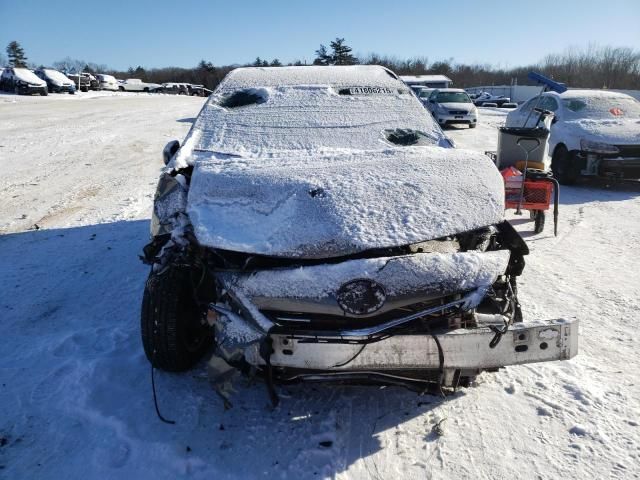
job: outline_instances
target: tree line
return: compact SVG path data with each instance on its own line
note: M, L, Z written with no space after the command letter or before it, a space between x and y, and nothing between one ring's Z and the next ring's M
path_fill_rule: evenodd
M312 65L352 65L359 64L382 65L401 75L442 74L449 76L457 87L463 88L477 86L520 84L525 85L530 83L527 78L528 72L534 70L572 87L622 89L640 89L640 50L628 47L599 46L591 45L585 48L572 48L560 53L549 54L536 64L510 68L502 68L487 64L467 64L455 62L453 58L429 62L428 57L402 58L380 55L374 53L362 56L355 56L351 47L347 45L344 38L337 38L330 42L328 48L322 43L316 51ZM119 78L139 78L144 81L158 83L173 82L201 84L210 89L214 89L229 71L241 66L278 67L284 64L277 58L270 60L257 57L253 63L218 66L203 59L194 68L168 67L147 69L141 66L131 67L125 71L111 69L104 65L67 57L52 64L54 68L69 72L81 71L107 73ZM7 46L8 65L37 67L28 63L25 53L17 41L13 41ZM305 65L300 59L286 65ZM7 63L4 59L0 58L0 63Z

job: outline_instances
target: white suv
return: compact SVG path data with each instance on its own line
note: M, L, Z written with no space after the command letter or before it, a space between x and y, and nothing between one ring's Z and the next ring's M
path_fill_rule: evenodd
M144 82L140 79L128 79L123 82L118 87L120 91L141 92L149 92L157 89L161 86L154 83L148 83Z
M118 83L114 76L103 74L97 74L96 77L99 83L98 88L101 90L105 90L118 91Z
M460 89L447 88L445 89L436 89L430 95L426 106L440 126L444 126L450 124L467 124L471 128L475 128L478 120L478 114L477 109L469 96L464 90Z

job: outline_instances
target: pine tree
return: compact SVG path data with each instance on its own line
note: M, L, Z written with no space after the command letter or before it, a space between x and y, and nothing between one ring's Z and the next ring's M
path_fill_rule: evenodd
M329 55L325 46L321 44L318 50L315 51L316 57L313 63L315 65L329 65L333 64L333 59L331 55Z
M263 66L263 62L261 58L258 55L252 65L256 67L260 67Z
M282 66L282 63L278 60L280 59L274 58L276 59L273 59L270 65L270 66L274 67L278 67Z
M345 39L343 38L337 38L329 44L333 51L332 59L334 65L353 65L358 63L358 60L351 54L352 48L348 46L344 43Z
M9 58L9 65L13 67L27 67L27 58L24 53L24 51L17 41L13 41L8 44L6 51Z
M326 47L321 44L319 49L315 51L316 55L313 64L316 65L353 65L359 63L358 59L352 55L352 48L346 45L344 38L337 38L329 43L333 53L329 54Z

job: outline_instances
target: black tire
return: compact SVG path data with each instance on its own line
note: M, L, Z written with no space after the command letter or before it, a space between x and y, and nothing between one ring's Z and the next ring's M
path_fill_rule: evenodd
M561 185L570 185L575 184L579 176L579 172L575 164L572 160L573 156L564 145L559 145L555 150L552 159L552 165L551 165L554 176Z
M146 87L142 90L146 93L149 93L149 89L150 88Z
M120 92L124 92L125 91L124 87L120 86L119 85L118 89Z
M477 124L473 123L470 123L469 126L469 128L476 128Z
M41 96L46 96L48 95L48 91L46 89L41 92Z
M141 333L144 350L147 358L154 367L169 372L177 372L186 371L201 359L213 343L213 330L204 320L205 313L196 301L193 293L192 272L184 267L170 267L161 274L150 273L144 291L141 314Z
M542 232L544 229L546 216L544 211L542 210L538 210L535 215L534 232L534 233L538 234Z

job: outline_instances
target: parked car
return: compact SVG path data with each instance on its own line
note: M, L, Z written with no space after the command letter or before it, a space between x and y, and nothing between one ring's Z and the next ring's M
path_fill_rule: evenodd
M98 88L101 90L118 91L118 85L117 81L114 76L103 74L96 74L96 78L98 82Z
M45 81L49 92L61 93L65 92L71 94L75 94L76 89L73 81L60 72L54 69L43 68L35 71L34 73L41 79Z
M426 106L440 126L454 124L467 124L471 128L476 128L478 120L478 113L476 108L466 92L461 89L448 88L446 89L435 89L430 95Z
M380 66L307 67L239 68L229 73L206 102L182 145L172 140L162 152L166 166L158 183L151 223L152 240L144 249L146 262L152 265L142 301L141 326L143 348L152 366L169 371L186 371L216 344L208 369L214 379L222 380L235 369L264 375L274 400L273 382L326 381L398 384L423 391L429 381L446 386L464 385L478 372L507 365L569 358L577 353L577 319L523 323L515 280L522 272L528 246L504 218L504 182L492 162L483 154L454 149L432 118L396 74Z
M30 70L26 68L5 67L0 78L0 90L12 92L25 95L34 94L39 94L45 96L48 94L47 84Z
M550 92L544 93L539 101L537 97L529 100L507 115L506 125L514 127L521 126L533 126L539 116L532 110L536 107L554 112L549 141L549 151L552 156L551 166L555 176L561 184L574 184L581 175L591 176L600 175L634 179L640 178L640 103L631 96L621 93L598 90L569 90L561 94Z
M157 89L161 87L159 84L142 82L142 79L127 79L118 85L118 89L121 91L136 92L149 92Z
M76 73L64 73L68 78L74 82L76 89L82 92L87 92L91 87L91 79L87 76Z
M474 97L473 101L476 106L489 106L486 104L496 104L497 107L501 107L507 103L511 103L511 98L501 95L494 95L488 92L483 92Z
M204 97L209 95L207 94L211 93L211 91L205 88L204 85L191 84L188 84L188 91L191 96L199 96Z
M169 83L164 83L156 90L160 93L172 94L179 95L189 95L189 91L188 84L168 82Z
M97 78L93 74L86 72L84 72L81 74L89 79L89 89L92 90L96 90L96 91L100 89L100 84Z
M427 107L428 105L428 100L431 94L435 89L426 87L421 87L420 89L416 91L416 94L419 99L424 106Z

